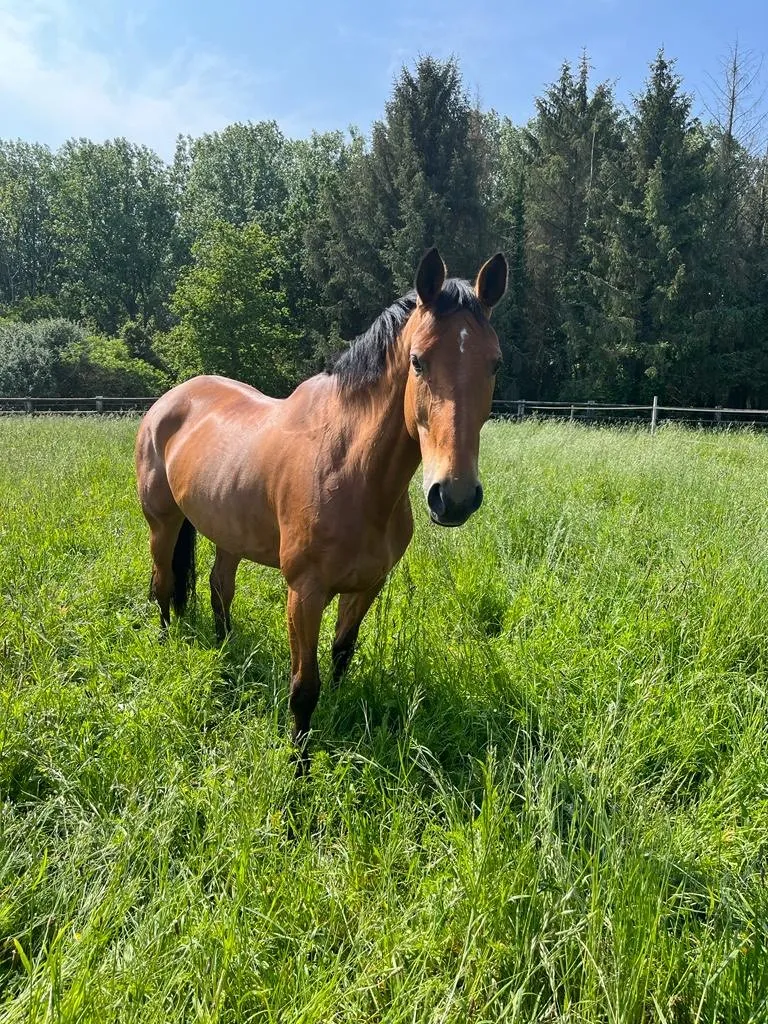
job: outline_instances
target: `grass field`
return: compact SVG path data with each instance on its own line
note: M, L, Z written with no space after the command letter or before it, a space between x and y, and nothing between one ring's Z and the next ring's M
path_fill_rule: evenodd
M664 429L659 434L538 424L486 426L481 457L487 503L465 529L447 532L430 527L417 493L415 541L363 628L361 648L341 689L324 691L314 721L312 774L295 781L287 739L284 589L278 573L250 565L242 568L234 608L236 635L223 649L215 644L205 582L211 548L201 544L197 609L160 644L156 610L149 605L147 534L134 494L132 447L136 421L0 420L0 1018L4 1022L562 1022L763 1022L768 1020L768 607L768 438L747 434L717 436ZM329 670L330 614L323 635L322 671Z

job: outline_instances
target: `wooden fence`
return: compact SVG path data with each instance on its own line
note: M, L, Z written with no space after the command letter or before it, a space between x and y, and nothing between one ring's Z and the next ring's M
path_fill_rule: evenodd
M655 397L651 405L612 404L592 402L573 403L563 402L542 402L527 400L494 400L492 415L496 418L519 421L532 416L562 419L573 422L641 424L648 424L652 434L662 421L709 427L727 427L751 425L760 428L768 428L768 409L738 409L723 407L685 407L660 405ZM46 414L63 415L86 414L137 414L145 411L156 401L156 397L115 397L97 396L90 398L0 398L0 414Z
M0 414L47 414L64 415L87 414L120 414L145 412L157 399L156 397L109 397L97 396L88 398L47 398L43 397L27 398L0 398Z
M647 424L653 434L662 421L682 423L693 426L721 428L740 426L752 426L764 429L768 428L768 409L738 409L718 406L712 407L689 407L660 405L655 395L652 404L643 405L597 403L541 402L526 400L498 400L493 403L493 417L519 421L530 416L555 418L572 422L641 424Z

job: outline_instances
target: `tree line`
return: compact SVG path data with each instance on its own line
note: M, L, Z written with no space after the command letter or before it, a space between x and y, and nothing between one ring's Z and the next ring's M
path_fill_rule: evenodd
M657 393L668 402L768 406L768 154L758 145L750 60L732 50L706 120L697 117L673 62L660 50L640 94L625 109L608 83L592 84L588 59L562 66L558 79L537 99L534 118L522 126L469 100L458 63L426 57L401 71L384 111L367 136L355 130L288 139L274 122L236 124L198 138L181 137L170 164L146 147L126 141L71 140L58 150L22 141L0 141L0 394L153 393L201 370L234 376L283 395L411 286L414 267L424 249L437 242L452 274L471 277L484 258L501 248L510 260L510 292L493 317L506 356L499 392L506 397L644 402Z

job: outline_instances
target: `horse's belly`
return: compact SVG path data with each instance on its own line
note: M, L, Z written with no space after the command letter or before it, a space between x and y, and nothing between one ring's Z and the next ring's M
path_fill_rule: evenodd
M224 508L217 510L215 506L187 499L181 508L200 533L227 552L267 566L279 567L280 536L276 521L270 513L251 508L249 515L238 514L231 509Z
M183 492L175 495L180 508L201 534L227 552L268 566L279 567L280 532L276 518L269 505L264 487L258 481L246 487L237 487L237 477L231 472L225 473L212 472L184 488Z

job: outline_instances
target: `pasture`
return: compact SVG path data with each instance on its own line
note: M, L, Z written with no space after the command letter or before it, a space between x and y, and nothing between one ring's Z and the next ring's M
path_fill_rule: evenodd
M340 689L324 687L313 723L311 775L295 780L286 731L288 656L282 580L275 571L244 565L239 572L232 640L217 648L206 588L211 546L199 543L198 606L159 643L157 607L149 604L147 530L135 498L132 451L136 420L0 420L0 1017L5 1022L448 1022L761 1022L768 1019L768 606L768 437L589 429L552 424L486 425L480 453L486 504L467 526L453 532L429 526L417 475L413 488L417 535L361 631L361 646ZM321 645L323 678L330 672L331 613L326 614Z

